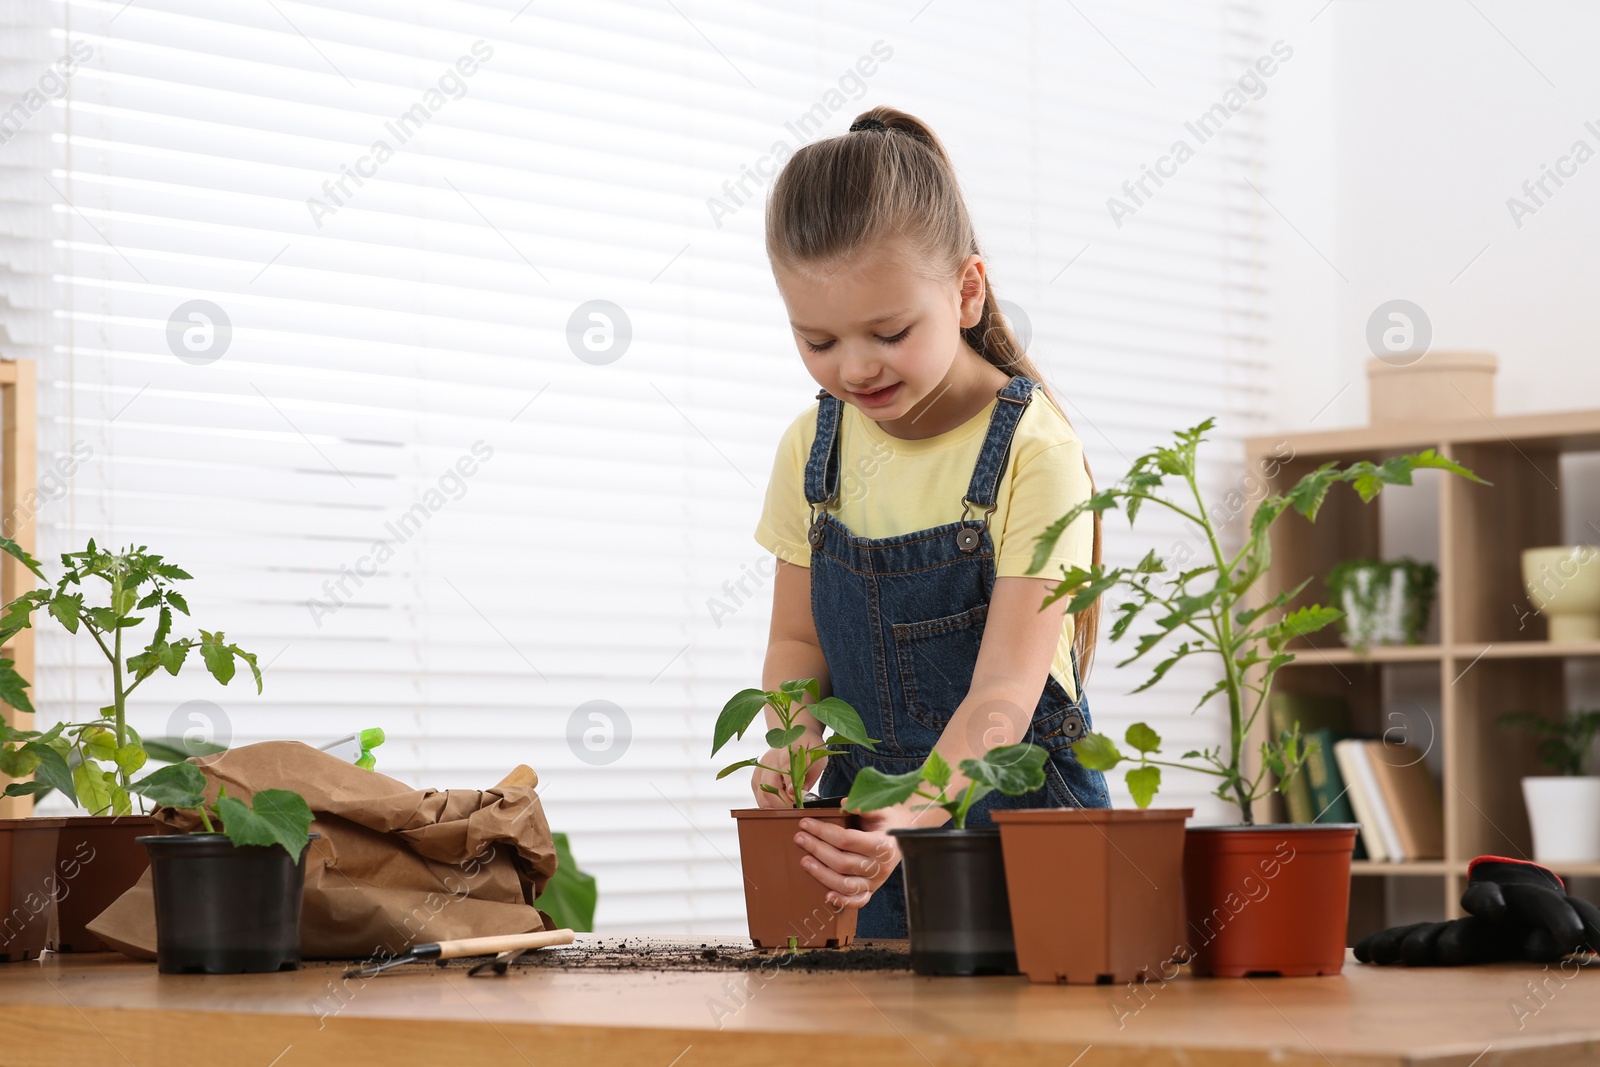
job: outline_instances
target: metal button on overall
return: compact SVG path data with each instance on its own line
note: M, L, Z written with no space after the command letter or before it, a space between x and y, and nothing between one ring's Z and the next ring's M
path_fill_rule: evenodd
M1000 390L957 522L885 538L857 537L827 509L836 504L840 467L839 430L844 404L825 392L819 393L816 437L805 468L805 492L814 519L810 530L812 609L833 692L860 711L870 736L883 739L874 753L852 747L830 760L818 787L822 796L846 795L860 767L870 765L892 775L920 767L970 688L995 580L995 550L988 526L1018 423L1037 384L1019 375ZM1071 658L1076 702L1052 674L1038 700L1026 739L1048 750L1045 786L1019 798L993 793L972 806L968 826L989 826L993 809L1055 806L1110 807L1104 776L1079 764L1070 746L1093 726L1075 652ZM903 879L898 867L859 914L858 937L906 937Z

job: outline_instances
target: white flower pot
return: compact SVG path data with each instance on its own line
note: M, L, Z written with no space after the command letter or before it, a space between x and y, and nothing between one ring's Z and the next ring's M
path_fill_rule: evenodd
M1600 777L1549 776L1522 778L1522 787L1530 824L1535 862L1544 863L1600 862Z

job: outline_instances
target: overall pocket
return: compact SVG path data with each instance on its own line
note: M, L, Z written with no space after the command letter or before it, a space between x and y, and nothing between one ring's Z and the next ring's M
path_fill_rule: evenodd
M907 714L917 724L935 732L942 731L970 688L986 619L988 604L982 603L968 610L951 615L917 622L893 624L893 639ZM930 747L936 736L925 740Z

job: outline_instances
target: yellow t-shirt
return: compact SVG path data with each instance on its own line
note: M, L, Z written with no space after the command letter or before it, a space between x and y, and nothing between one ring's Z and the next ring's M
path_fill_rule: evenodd
M907 440L892 436L850 404L843 405L840 422L839 503L833 513L854 535L877 539L953 523L961 518L962 506L997 399L981 411L959 427L927 439ZM1018 423L988 528L995 547L997 577L1027 576L1038 535L1091 493L1080 438L1041 389L1036 388ZM804 491L804 469L814 441L819 402L812 404L789 425L779 444L755 539L781 560L803 566L811 564L807 532L810 510ZM1061 578L1063 567L1091 565L1094 516L1085 512L1065 530L1036 578ZM1051 672L1072 699L1076 699L1070 655L1074 632L1073 615L1066 615ZM973 508L968 519L981 519L982 510Z

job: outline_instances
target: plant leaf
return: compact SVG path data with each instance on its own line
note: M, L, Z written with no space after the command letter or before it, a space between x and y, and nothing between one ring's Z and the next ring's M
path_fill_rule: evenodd
M1025 742L1019 744L996 747L985 754L981 760L966 759L960 762L960 770L971 780L1007 795L1019 795L1042 788L1044 781L1044 766L1049 753L1040 746Z
M29 683L14 669L12 660L0 658L0 701L22 712L33 713L34 709L26 693Z
M923 779L942 792L949 785L953 772L947 761L935 749L930 751L921 771Z
M252 807L235 798L220 796L215 807L223 822L223 833L236 845L280 845L297 861L308 843L312 812L303 797L293 791L280 789L262 789L255 794Z
M1091 731L1073 745L1073 752L1080 764L1091 770L1108 771L1124 758L1111 738L1099 732Z
M798 724L786 730L780 726L768 730L765 738L769 747L775 749L786 748L805 734L805 727Z
M1128 728L1125 737L1127 743L1136 750L1145 753L1159 752L1161 741L1159 734L1146 723L1141 722L1134 724Z
M208 670L219 683L226 685L234 675L236 669L233 655L229 648L223 641L223 635L220 631L213 634L202 630L202 639L200 645L201 654Z
M139 743L135 741L124 745L114 751L112 758L121 772L125 774L131 774L144 766L148 759L147 750Z
M35 770L35 777L59 790L75 804L79 803L78 796L72 770L62 754L46 742L30 742L25 748L39 757L39 762Z
M533 902L535 907L544 911L556 922L558 927L580 932L592 932L598 896L596 879L579 868L571 852L568 836L559 832L552 835L557 858L557 867L540 896Z
M751 758L734 763L723 768L716 774L716 779L719 780L737 771L745 768L759 765L759 759Z
M83 598L81 592L72 594L58 594L53 597L48 606L48 613L58 620L69 633L77 634L79 628L80 614L83 609Z
M730 698L719 715L714 731L712 755L716 754L727 742L736 736L741 738L752 722L761 713L767 702L767 694L762 690L751 688L741 691Z
M1160 787L1161 770L1159 766L1147 765L1130 769L1126 774L1126 783L1138 808L1147 808Z
M198 809L203 802L206 780L204 773L193 763L179 762L159 769L142 779L131 784L131 792L141 795L160 806L187 809Z
M872 750L878 739L870 738L859 715L853 707L840 698L831 696L806 707L823 725L831 729L840 738Z
M230 644L227 649L236 657L244 660L250 669L259 694L262 690L262 675L255 655L245 651L235 644Z
M858 772L848 795L842 803L843 808L860 812L877 810L901 803L912 797L923 780L923 773L921 768L899 775L886 775L874 767L866 766Z
M105 812L111 807L112 801L111 793L104 773L95 763L85 761L72 768L71 778L79 804L91 813L97 815Z

